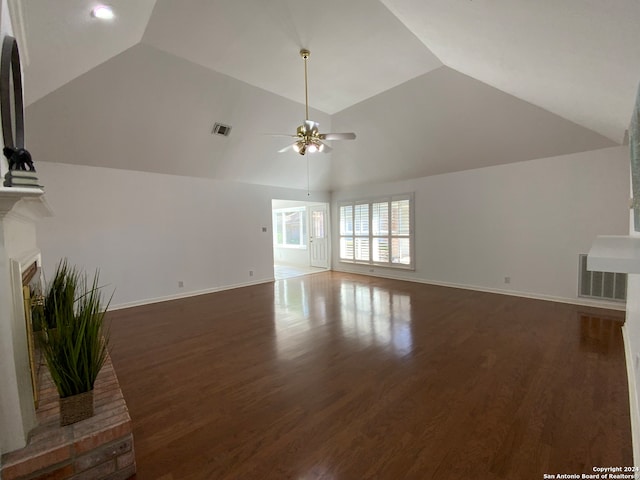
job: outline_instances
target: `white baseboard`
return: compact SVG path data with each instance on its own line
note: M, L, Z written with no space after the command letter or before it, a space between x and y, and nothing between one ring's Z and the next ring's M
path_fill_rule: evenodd
M239 284L228 285L206 289L159 297L147 299L115 305L110 305L107 311L112 311L151 304L174 300L196 296L212 293L244 287L266 283L273 282L275 278L271 277L272 278L263 279L250 282L246 282Z
M634 365L631 347L626 325L623 325L622 330L628 381L631 427L632 441L633 459L636 466L640 465L640 412L638 404L636 377L634 370Z
M610 302L577 298L559 297L535 293L501 289L478 286L437 281L411 277L404 277L400 275L374 273L368 272L363 272L341 268L334 268L333 270L339 272L348 273L413 282L431 285L470 290L505 295L570 304L614 310L626 311L626 303Z
M333 268L333 271L413 282L424 284L469 290L541 300L615 310L625 311L626 305L622 303L600 301L577 298L566 298L534 293L500 289L422 279L411 277L407 278L400 275L374 273L340 268ZM108 310L111 311L139 306L184 298L265 283L275 281L274 276L270 278L213 288L147 299L110 306Z

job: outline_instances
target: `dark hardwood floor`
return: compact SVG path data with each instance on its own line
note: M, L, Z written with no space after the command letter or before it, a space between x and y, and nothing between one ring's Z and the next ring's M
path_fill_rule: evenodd
M590 474L594 466L632 466L628 389L621 329L624 313L527 299L368 277L330 272L108 313L111 323L112 358L133 422L139 479L511 479L542 479L544 473Z

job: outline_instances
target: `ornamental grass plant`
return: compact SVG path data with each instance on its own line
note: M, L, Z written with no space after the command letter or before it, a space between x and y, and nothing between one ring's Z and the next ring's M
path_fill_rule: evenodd
M98 283L99 271L95 273L91 282L76 266L70 266L65 258L57 265L54 277L48 288L45 296L43 329L41 339L41 347L54 383L61 399L93 390L94 384L107 356L108 334L104 326L104 317L111 298L103 305L101 289Z

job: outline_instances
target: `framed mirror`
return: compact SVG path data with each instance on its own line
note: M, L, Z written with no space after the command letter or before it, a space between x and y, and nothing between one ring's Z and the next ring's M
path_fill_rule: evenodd
M2 125L4 143L5 147L18 148L24 148L24 113L22 85L22 78L18 46L15 38L10 36L5 36L3 42L0 63L0 113Z

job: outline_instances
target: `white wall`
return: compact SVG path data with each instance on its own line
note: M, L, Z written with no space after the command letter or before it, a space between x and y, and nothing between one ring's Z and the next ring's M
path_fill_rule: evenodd
M626 234L628 227L627 215L629 174L627 149L623 146L485 168L398 182L367 186L334 192L332 196L334 231L338 231L337 203L344 199L366 198L371 196L415 192L415 214L416 270L411 272L374 267L374 275L391 276L427 282L514 293L564 301L579 302L577 295L578 254L587 253L595 236L601 234ZM338 262L339 244L333 239L333 269L366 273L370 268ZM511 276L511 284L503 283L506 276Z
M640 274L628 274L628 290L627 301L626 320L623 330L625 342L625 351L629 384L630 402L630 410L632 429L634 460L635 465L640 464L640 405L637 403L640 396ZM634 232L630 234L634 236L640 236Z
M327 194L302 191L197 178L93 167L39 162L38 171L45 187L46 198L55 216L38 223L38 240L42 253L45 276L51 276L58 260L63 257L90 272L100 268L102 282L115 289L112 306L116 307L141 303L154 299L168 298L273 280L273 262L271 212L271 198L329 200ZM178 281L184 281L184 288L178 288Z

